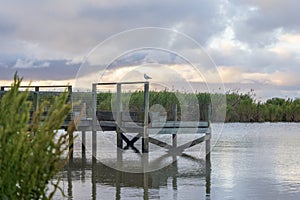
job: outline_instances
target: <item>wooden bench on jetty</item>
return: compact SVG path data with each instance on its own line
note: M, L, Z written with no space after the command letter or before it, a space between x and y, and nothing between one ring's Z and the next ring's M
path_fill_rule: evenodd
M157 118L157 113L153 114L150 111L148 116L150 120L148 126L148 135L149 142L156 145L166 149L171 153L179 153L183 151L188 148L210 139L210 129L208 121L196 122L198 121L173 121L159 122L159 120L154 118L155 115ZM119 146L118 147L125 149L131 148L137 153L140 151L133 144L141 138L144 131L144 124L139 116L143 116L145 113L131 112L121 112L121 124L118 125L115 119L117 112L101 111L97 111L96 116L102 131L116 131L120 134L121 138L127 145L123 148L120 143ZM178 134L200 134L202 135L198 138L177 147L176 136ZM173 139L172 146L151 136L157 134L171 134ZM126 137L124 133L137 133L137 135L130 140ZM123 141L118 141L121 143Z

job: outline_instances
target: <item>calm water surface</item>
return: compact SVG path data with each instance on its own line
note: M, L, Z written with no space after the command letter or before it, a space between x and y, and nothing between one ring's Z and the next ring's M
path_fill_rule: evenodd
M192 199L211 199L215 200L232 199L300 199L300 124L294 123L229 123L224 125L223 131L219 138L214 138L216 143L212 150L211 159L211 170L205 170L210 168L203 159L195 159L195 151L186 153L191 156L180 157L174 164L157 171L146 174L130 173L123 173L112 169L96 161L91 161L89 151L86 155L86 159L81 159L81 151L80 136L75 143L75 158L62 173L63 178L61 185L65 193L69 197L63 197L57 193L55 199L120 199L124 200L143 199L176 199L181 200ZM89 135L86 136L90 139Z

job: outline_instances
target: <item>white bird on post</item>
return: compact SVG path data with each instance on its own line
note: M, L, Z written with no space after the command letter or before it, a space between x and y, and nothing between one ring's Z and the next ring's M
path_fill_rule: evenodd
M147 80L152 79L151 77L146 74L144 74L144 78Z

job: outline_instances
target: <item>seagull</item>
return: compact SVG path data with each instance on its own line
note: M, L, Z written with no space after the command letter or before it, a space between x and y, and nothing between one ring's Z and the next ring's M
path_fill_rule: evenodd
M144 74L144 78L147 79L145 80L152 79L151 77L146 74Z

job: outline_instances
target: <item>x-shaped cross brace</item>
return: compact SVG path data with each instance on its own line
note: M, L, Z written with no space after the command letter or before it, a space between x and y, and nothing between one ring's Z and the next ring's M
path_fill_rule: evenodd
M129 139L121 132L120 134L123 141L124 140L126 142L126 146L122 149L126 150L130 148L133 150L134 150L135 153L140 153L140 152L134 145L135 142L139 140L140 137L141 139L142 134L140 133L133 137L131 140Z

